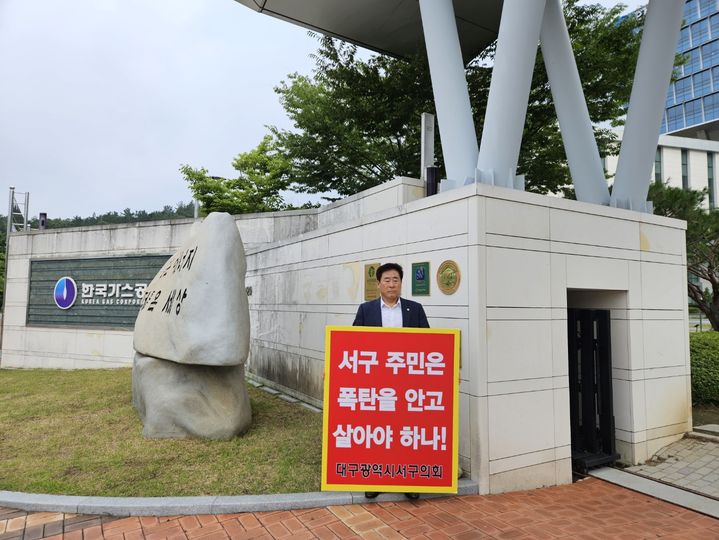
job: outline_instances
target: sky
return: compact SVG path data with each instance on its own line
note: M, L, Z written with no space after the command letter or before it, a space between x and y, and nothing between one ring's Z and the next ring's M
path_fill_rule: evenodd
M30 193L29 216L44 212L51 218L86 216L127 209L149 211L191 200L191 194L178 169L183 164L207 168L213 176L236 176L231 163L236 154L253 149L267 131L266 126L291 127L273 90L290 72L311 73L317 42L305 29L256 13L232 0L0 0L0 214L6 214L8 187ZM643 4L639 1L624 1L631 9ZM616 2L607 0L600 3L613 6Z

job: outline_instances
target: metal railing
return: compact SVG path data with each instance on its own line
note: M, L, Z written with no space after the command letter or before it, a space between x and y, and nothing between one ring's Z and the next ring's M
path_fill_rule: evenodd
M28 230L29 192L22 193L16 192L14 186L10 186L9 191L8 213L7 226L7 233L8 237L13 232ZM23 195L23 202L18 202L16 195Z

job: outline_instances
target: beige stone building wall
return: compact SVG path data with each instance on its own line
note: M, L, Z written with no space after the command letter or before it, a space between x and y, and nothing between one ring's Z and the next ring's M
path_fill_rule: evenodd
M589 307L611 309L614 395L617 446L625 462L642 463L658 448L682 436L691 426L683 222L482 185L471 185L316 231L259 249L250 256L248 283L252 286L253 338L250 372L268 385L321 404L325 325L351 324L358 303L363 300L363 265L396 260L408 270L413 262L430 262L433 273L442 261L452 258L462 269L462 282L456 294L447 297L433 286L430 297L411 297L409 280L405 277L405 295L424 304L431 326L461 329L460 418L460 465L479 481L481 492L495 492L571 482L567 330L567 308Z
M587 307L611 310L614 412L617 446L623 461L638 464L691 428L684 223L666 218L478 184L423 198L419 180L398 179L323 209L241 217L237 220L247 251L252 341L248 372L259 381L321 405L325 326L350 324L363 295L363 268L368 263L397 261L409 271L413 262L430 262L431 295L414 298L424 304L431 326L461 329L460 414L460 465L478 481L482 494L572 482L568 370L567 309ZM131 332L31 327L25 324L29 262L34 258L62 258L170 252L186 237L193 220L124 226L27 233L12 235L2 367L110 367L131 365ZM450 296L438 290L434 273L443 261L452 259L461 267L460 289ZM405 295L412 299L410 276L405 276Z

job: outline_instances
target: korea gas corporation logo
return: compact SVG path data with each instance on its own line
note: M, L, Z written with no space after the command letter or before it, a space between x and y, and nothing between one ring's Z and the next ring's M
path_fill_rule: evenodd
M54 301L59 308L65 310L71 308L74 304L77 298L77 287L75 281L70 277L64 276L57 280L54 289Z

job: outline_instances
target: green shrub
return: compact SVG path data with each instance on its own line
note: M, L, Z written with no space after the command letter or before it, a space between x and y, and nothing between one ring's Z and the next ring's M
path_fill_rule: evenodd
M690 334L692 396L694 403L712 403L719 404L719 332L702 332Z

